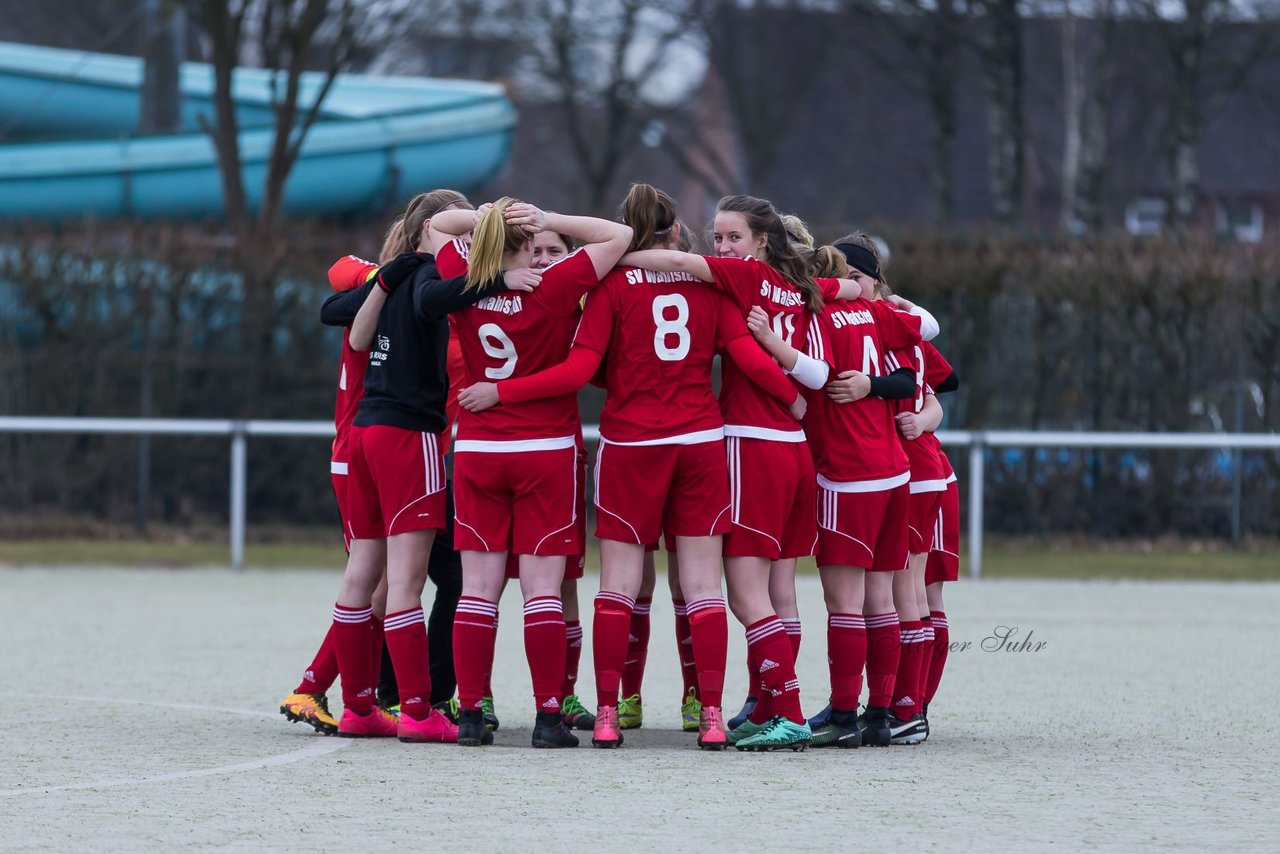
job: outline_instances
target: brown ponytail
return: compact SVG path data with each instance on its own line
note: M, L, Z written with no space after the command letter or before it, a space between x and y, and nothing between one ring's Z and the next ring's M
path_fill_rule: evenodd
M782 273L787 282L799 289L805 296L807 307L814 312L822 309L822 300L820 288L814 280L804 259L794 247L781 218L769 200L744 195L724 196L717 205L716 211L735 212L743 215L753 236L762 234L766 235L765 258L761 259Z
M380 263L386 263L399 254L418 251L424 223L438 212L448 208L472 209L472 205L462 193L449 189L438 189L419 194L410 200L403 215L393 224L386 234L379 257Z
M669 195L649 184L638 183L632 185L619 210L621 221L633 229L633 236L628 252L651 248L657 242L666 242L677 220L675 203Z
M814 277L848 279L851 272L847 262L842 253L832 245L825 245L816 250L814 258Z

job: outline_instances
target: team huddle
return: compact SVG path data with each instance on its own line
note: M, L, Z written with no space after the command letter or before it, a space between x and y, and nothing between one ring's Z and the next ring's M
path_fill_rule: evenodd
M669 195L638 183L621 204L619 221L555 214L506 197L475 210L461 194L444 189L418 195L388 233L378 265L349 255L332 266L322 322L345 329L331 470L349 554L330 629L300 685L281 703L281 713L331 735L490 745L498 728L491 680L500 598L508 580L517 580L524 600L524 639L535 699L534 748L577 747L579 729L600 749L622 746L623 730L640 726L656 549L665 548L683 676L682 721L703 749L773 750L920 743L928 737L927 711L942 675L949 641L941 587L957 578L959 525L956 477L934 433L943 416L936 395L958 387L955 373L931 343L939 325L928 312L889 291L876 242L858 232L817 249L804 223L756 197L727 195L716 207L712 256L698 255ZM601 575L590 633L597 695L593 712L579 698L575 685L584 641L577 596L587 548L585 489L588 468L576 392L589 381L606 391L592 476ZM797 559L815 555L828 613L829 705L811 719L802 714L795 664L802 637L794 583ZM723 714L729 609L746 630L749 696L738 716ZM342 718L330 714L325 693L341 678ZM429 576L438 588L429 621L421 597ZM719 397L711 383L715 356L722 358Z

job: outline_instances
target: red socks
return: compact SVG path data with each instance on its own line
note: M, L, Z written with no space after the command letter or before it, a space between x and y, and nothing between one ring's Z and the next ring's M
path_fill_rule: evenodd
M484 696L493 662L497 615L497 603L471 596L463 596L458 600L453 629L453 647L455 670L458 684L460 707L465 710L479 709Z
M536 596L526 601L524 607L524 635L526 655L530 670L537 707L539 712L559 712L561 699L558 695L564 680L566 629L563 614L562 599L558 596Z
M338 675L338 665L334 642L335 627L331 624L312 662L305 670L301 681L293 693L306 694L324 694L332 686Z
M861 614L831 613L828 617L827 639L831 686L831 702L834 709L842 711L856 712L862 688L862 674L867 661L868 637L864 618Z
M630 621L634 602L630 597L617 592L601 590L594 599L593 642L593 654L596 679L597 702L599 706L616 706L618 702L618 691L627 651Z
M800 619L797 615L796 617L778 617L785 629L792 648L793 657L793 661L798 661L798 655L801 644L802 636L802 628Z
M727 612L724 599L720 596L712 596L689 601L687 605L699 687L699 698L704 706L721 707L728 640Z
M776 616L770 616L747 626L746 633L749 659L754 666L752 694L758 696L759 700L749 720L760 725L775 715L781 715L796 723L804 723L799 700L799 685L795 672L791 645L784 626Z
M934 639L928 661L928 674L925 684L923 702L927 704L931 703L938 687L947 660L949 649L949 630L947 618L944 611L931 611Z
M385 641L394 666L401 702L401 714L423 721L430 713L430 678L428 658L428 644L423 608L417 608L387 614L385 621ZM380 648L377 655L380 662L381 654Z
M561 699L576 693L576 684L583 642L583 632L579 620L566 623L566 641L564 665L564 677L561 689Z
M925 632L922 622L918 620L901 622L900 633L900 649L899 662L895 678L891 709L897 718L904 721L909 720L920 711L921 698L918 691L921 666L926 653Z
M893 690L900 656L900 625L896 611L883 614L868 615L866 619L867 633L867 676L869 696L868 707L889 707L893 698Z
M677 648L684 684L682 698L687 697L691 689L697 689L698 685L692 638L686 605L685 601L678 599L673 599L673 605L675 616L675 628Z
M360 715L368 715L372 710L374 695L374 671L370 669L371 662L370 649L372 608L367 605L360 607L335 604L333 615L332 638L342 682L343 706Z
M651 597L644 597L636 600L631 616L629 628L628 647L621 682L621 694L625 697L640 695L646 663L650 634L650 621Z

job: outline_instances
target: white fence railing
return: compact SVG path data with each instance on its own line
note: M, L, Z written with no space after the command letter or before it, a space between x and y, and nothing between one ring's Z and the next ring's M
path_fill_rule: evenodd
M333 438L333 422L319 421L0 416L0 432L39 434L229 436L231 441L229 522L231 565L238 570L243 567L245 538L248 441L250 436ZM989 447L1280 450L1280 434L1061 432L1037 431L940 431L938 435L944 445L969 449L968 552L971 577L981 577L983 546L983 517L985 449ZM584 425L584 436L589 443L600 439L597 425Z

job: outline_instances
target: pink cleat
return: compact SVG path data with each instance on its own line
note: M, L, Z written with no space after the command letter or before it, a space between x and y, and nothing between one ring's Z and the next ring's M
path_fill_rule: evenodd
M361 715L349 708L344 709L337 733L340 737L357 738L387 738L397 736L397 719L380 707L374 706L369 714Z
M617 706L598 706L593 730L592 743L594 747L605 749L612 749L621 746L623 742L623 738L619 724Z
M403 742L419 742L456 743L458 738L458 727L454 724L438 709L432 709L427 718L418 720L402 712L399 720L398 737Z
M698 742L699 747L706 750L724 750L728 744L728 737L722 712L720 707L703 705L701 712Z

